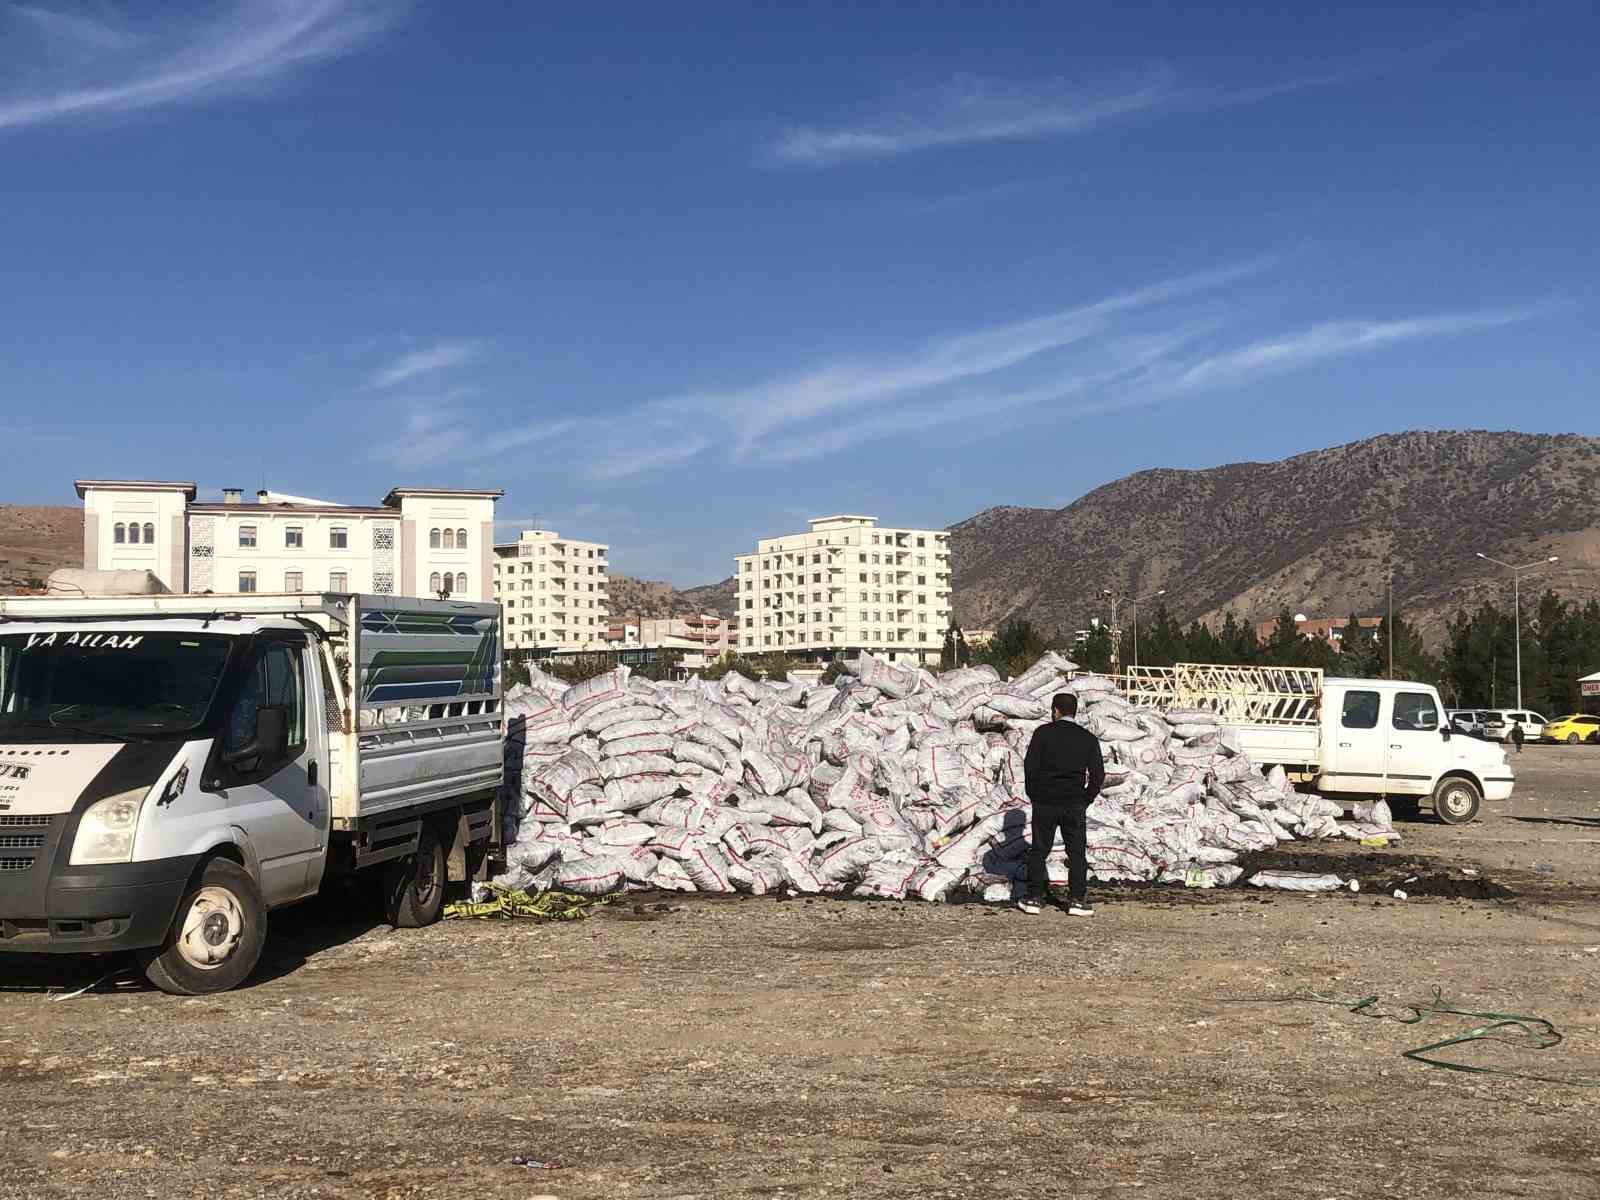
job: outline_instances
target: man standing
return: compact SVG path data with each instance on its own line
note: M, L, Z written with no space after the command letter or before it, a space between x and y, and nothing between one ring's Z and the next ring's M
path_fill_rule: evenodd
M1519 713L1518 719L1513 721L1510 736L1510 740L1514 746L1516 754L1521 754L1525 738L1525 734Z
M1047 858L1053 846L1058 828L1062 834L1069 865L1069 915L1093 916L1093 907L1087 895L1086 811L1104 784L1105 769L1098 739L1071 719L1077 715L1078 697L1066 692L1052 698L1052 721L1036 729L1025 756L1025 790L1032 804L1030 848L1027 863L1026 894L1018 906L1024 913L1039 914L1048 892Z

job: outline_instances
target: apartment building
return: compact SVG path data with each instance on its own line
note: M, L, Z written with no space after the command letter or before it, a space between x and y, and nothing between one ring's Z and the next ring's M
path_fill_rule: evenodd
M609 630L608 545L566 538L550 530L524 530L517 541L494 546L494 593L504 610L504 643L507 649L534 657L553 652L610 648L604 637Z
M812 519L806 532L760 539L755 553L736 557L738 645L742 653L780 653L815 661L865 651L894 660L937 662L951 618L949 542L945 531L880 527L876 517L846 514Z
M241 488L224 488L220 500L200 500L193 482L137 480L76 480L75 487L84 504L84 563L88 568L150 570L173 592L214 593L331 591L431 597L445 591L461 599L492 600L494 506L502 491L403 487L392 489L378 506L358 506L262 490L247 502Z

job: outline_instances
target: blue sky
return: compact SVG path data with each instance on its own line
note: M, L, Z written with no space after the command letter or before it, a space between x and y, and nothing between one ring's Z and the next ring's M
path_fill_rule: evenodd
M0 417L9 451L3 501L71 504L74 476L161 476L371 503L393 484L504 487L504 535L535 514L562 533L612 542L615 570L689 584L722 577L757 538L841 510L939 527L995 504L1057 506L1130 471L1268 458L1418 426L1597 433L1600 85L1591 61L1600 21L1592 5L1060 3L1031 4L521 4L274 0L204 5L0 0Z

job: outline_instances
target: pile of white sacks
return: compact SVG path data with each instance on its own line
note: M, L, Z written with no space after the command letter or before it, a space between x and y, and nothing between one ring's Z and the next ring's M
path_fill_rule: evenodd
M1366 823L1341 822L1341 805L1291 791L1279 770L1265 778L1208 710L1131 707L1104 676L1070 675L1076 665L1050 652L1019 677L1003 682L991 667L933 673L864 656L832 685L755 683L733 672L718 682L655 683L631 677L626 667L570 687L535 670L532 683L507 692L507 871L493 882L529 892L555 888L590 894L649 888L716 893L789 891L939 901L961 893L1001 901L1020 893L1030 830L1022 757L1056 692L1078 694L1081 722L1103 742L1107 786L1089 810L1088 857L1094 879L1231 884L1243 873L1235 859L1297 837L1393 835L1385 813L1368 813ZM1058 843L1048 861L1052 883L1066 883L1065 854Z

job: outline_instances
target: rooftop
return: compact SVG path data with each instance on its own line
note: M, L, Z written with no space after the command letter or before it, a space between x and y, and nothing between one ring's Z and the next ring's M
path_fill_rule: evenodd
M87 490L91 488L143 491L181 491L187 500L193 501L197 493L197 485L193 482L145 480L121 480L85 479L75 481L76 493L80 499L85 498Z

